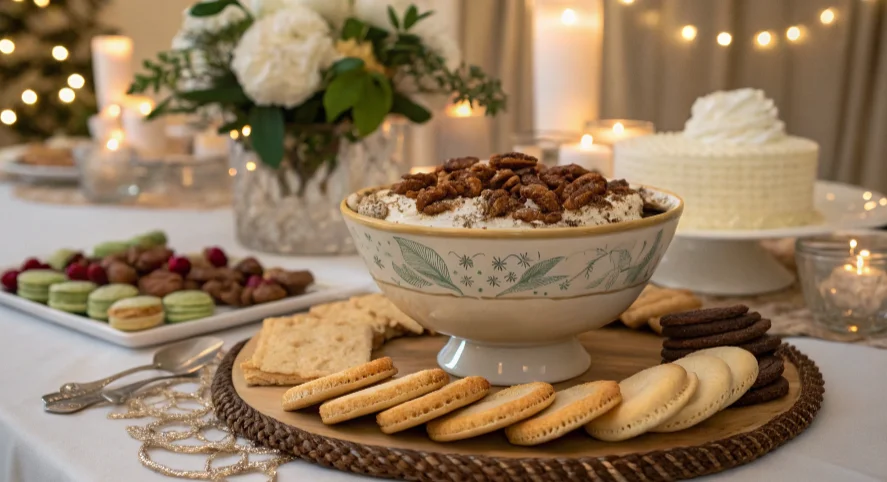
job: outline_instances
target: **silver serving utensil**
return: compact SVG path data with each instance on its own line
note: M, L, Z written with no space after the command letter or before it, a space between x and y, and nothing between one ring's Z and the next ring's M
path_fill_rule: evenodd
M75 413L99 403L108 401L117 404L122 404L134 393L143 387L152 383L163 380L179 378L195 378L201 366L188 373L159 376L146 379L109 391L110 396L107 396L105 392L101 391L91 392L75 397L55 401L44 405L44 411L57 414L70 414Z
M213 337L199 337L178 342L162 348L156 352L151 364L129 369L103 379L92 382L82 383L67 383L61 386L59 392L48 394L42 397L44 403L51 403L93 392L97 392L114 381L131 374L146 370L160 370L175 373L190 373L194 367L202 367L211 361L221 349L224 343L221 339Z

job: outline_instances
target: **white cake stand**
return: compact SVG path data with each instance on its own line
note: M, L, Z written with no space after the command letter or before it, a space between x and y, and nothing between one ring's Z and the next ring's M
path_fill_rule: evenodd
M887 197L880 193L868 191L859 187L836 182L818 181L815 187L815 208L824 216L820 224L775 229L730 231L712 230L681 230L680 226L668 250L652 278L653 283L666 287L688 289L700 293L720 295L753 295L781 290L791 285L796 277L760 246L760 240L790 237L802 237L840 231L883 226L887 225Z

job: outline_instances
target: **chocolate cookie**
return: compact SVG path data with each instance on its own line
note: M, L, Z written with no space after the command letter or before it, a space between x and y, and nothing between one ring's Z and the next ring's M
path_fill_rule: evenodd
M745 315L733 318L706 323L690 325L663 327L661 335L671 338L689 338L709 336L715 335L745 328L753 325L762 318L758 312L752 312Z
M768 385L774 382L783 375L784 367L784 362L782 358L774 356L767 356L759 359L758 364L759 367L758 376L752 387L754 389Z
M781 338L770 335L765 335L750 342L735 346L748 350L758 357L762 357L766 354L772 354L781 344Z
M771 328L771 323L769 319L761 319L750 326L745 328L715 335L692 338L674 339L670 338L663 341L663 347L670 349L701 349L722 346L734 346L740 344L749 342L765 334Z
M662 327L691 325L705 323L733 318L743 315L748 312L748 307L744 305L734 305L734 306L694 310L663 316L660 321Z
M731 345L723 344L720 346L736 346L748 350L757 357L761 357L772 354L778 348L782 341L779 337L768 335L764 335L746 343ZM663 348L661 352L661 357L667 362L673 361L688 355L699 350L687 348L682 349L672 348Z
M789 390L789 382L783 377L781 377L774 382L759 388L750 390L730 406L733 407L740 407L759 404L774 400L782 397L788 394Z

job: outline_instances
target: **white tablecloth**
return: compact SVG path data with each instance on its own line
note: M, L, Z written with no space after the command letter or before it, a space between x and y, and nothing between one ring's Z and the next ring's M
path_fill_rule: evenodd
M30 316L0 306L0 481L81 481L85 482L124 481L131 482L171 480L142 467L136 457L139 442L126 435L125 427L133 422L106 419L108 408L94 409L68 416L44 414L39 397L67 381L87 381L149 361L153 350L130 351L38 320ZM825 403L813 425L798 438L756 462L706 479L737 481L887 481L887 351L808 339L790 340L819 364L826 381ZM9 185L0 185L0 266L15 264L27 257L48 253L62 245L86 249L100 241L129 238L133 234L160 227L169 233L174 248L193 251L208 245L230 246L234 254L246 254L235 243L230 211L193 212L126 209L103 207L65 207L29 204L13 199ZM271 264L312 269L322 281L361 284L370 280L357 258L277 258L264 256ZM296 461L280 468L280 481L355 481L361 478ZM258 328L254 325L221 333L228 346L251 335Z

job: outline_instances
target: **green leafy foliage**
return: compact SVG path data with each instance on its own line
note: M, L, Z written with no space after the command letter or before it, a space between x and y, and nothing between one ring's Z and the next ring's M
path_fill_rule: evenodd
M203 17L212 16L221 13L226 8L231 5L240 5L237 0L215 0L215 1L196 3L189 11L189 15L196 17Z
M264 163L271 167L277 168L283 159L284 149L285 126L283 113L281 108L265 106L256 106L250 111L249 121L253 131L251 139L253 148Z

